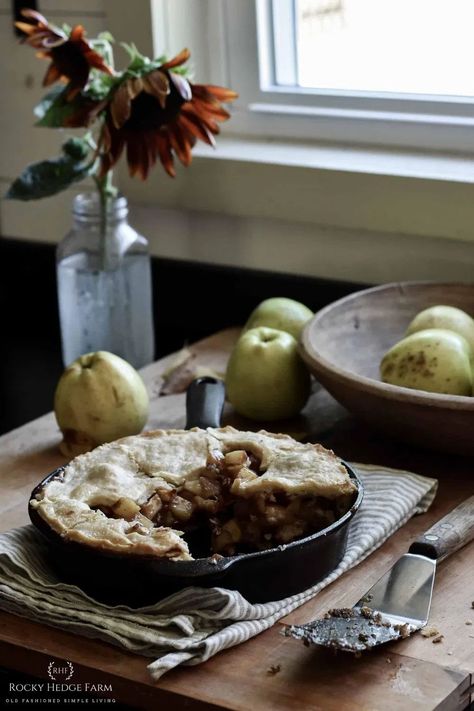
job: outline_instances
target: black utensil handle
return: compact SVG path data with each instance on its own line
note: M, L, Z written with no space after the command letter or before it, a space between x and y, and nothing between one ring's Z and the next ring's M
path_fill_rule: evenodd
M409 552L412 553L425 555L433 559L440 560L453 553L474 539L474 496L471 496L435 524L410 546Z
M202 377L193 381L189 386L187 390L186 401L186 411L187 415L186 428L199 427L204 429L208 427L220 427L221 417L225 399L225 385L223 381L216 378L208 377Z

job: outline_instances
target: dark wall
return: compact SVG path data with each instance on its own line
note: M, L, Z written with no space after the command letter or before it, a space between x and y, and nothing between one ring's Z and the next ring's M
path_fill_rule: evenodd
M62 371L59 327L56 294L54 246L1 238L0 243L0 322L1 326L0 371L0 432L7 431L51 410L55 385ZM153 258L153 275L156 353L159 357L223 328L244 323L250 312L259 301L271 296L286 296L304 302L314 310L354 290L353 284L286 275Z

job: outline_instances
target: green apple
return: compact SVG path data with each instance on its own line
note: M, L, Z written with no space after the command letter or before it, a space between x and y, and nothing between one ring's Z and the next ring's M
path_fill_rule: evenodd
M128 362L113 354L105 351L99 351L81 356L66 368L59 381L55 392L54 407L56 418L64 439L60 446L61 452L70 458L91 449L100 444L114 440L124 436L138 434L143 428L148 418L149 400L145 385L139 374Z
M291 334L295 339L299 338L302 328L314 314L310 309L300 302L284 297L274 297L263 301L253 311L244 327L244 331L263 326L284 331Z
M450 306L440 305L436 305L420 312L410 323L407 330L406 335L432 328L439 328L453 331L464 337L469 344L474 354L474 320L465 312L460 309Z
M251 419L263 421L272 421L291 417L299 413L308 398L310 390L310 376L298 353L298 347L296 339L288 333L273 328L260 327L248 330L240 337L231 354L226 373L226 383L227 397L237 412Z
M456 395L471 395L472 389L471 348L463 336L446 329L427 329L407 336L391 348L382 359L380 370L382 380L390 384L432 392Z

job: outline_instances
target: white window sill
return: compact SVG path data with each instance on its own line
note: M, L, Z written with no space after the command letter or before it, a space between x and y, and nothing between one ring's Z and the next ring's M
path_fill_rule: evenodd
M432 154L374 148L308 144L300 142L226 136L225 127L215 150L200 143L194 150L195 161L189 170L181 169L175 181L169 181L156 171L144 185L125 178L121 188L135 202L134 218L146 235L152 236L154 252L162 256L362 282L378 282L409 279L466 280L472 278L474 267L474 203L473 198L474 162L460 155Z
M195 157L228 161L235 161L352 173L357 173L401 177L426 180L438 180L474 184L474 157L453 153L433 153L410 150L385 149L380 147L339 145L323 143L288 141L270 138L266 139L224 135L218 137L216 149L201 143L197 144L193 152Z
M157 165L146 182L128 179L124 160L118 177L121 189L132 205L132 223L149 238L152 252L156 256L368 283L410 279L471 280L474 272L474 205L473 194L474 170L472 161L460 155L431 155L407 151L243 138L223 134L218 139L216 151L202 145L195 146L193 164L189 169L179 168L177 178L171 181ZM6 200L2 203L3 234L25 238L58 241L68 228L72 190L57 197L25 205Z
M348 146L241 137L226 134L224 125L223 134L218 137L216 150L201 144L195 146L193 165L188 169L179 168L176 180L169 180L158 167L145 183L128 178L124 169L120 175L120 188L133 202L193 212L203 212L243 218L280 220L289 223L300 223L327 230L349 230L356 234L365 231L377 234L416 236L474 242L474 205L472 185L474 181L474 159L458 154L432 153L359 146Z

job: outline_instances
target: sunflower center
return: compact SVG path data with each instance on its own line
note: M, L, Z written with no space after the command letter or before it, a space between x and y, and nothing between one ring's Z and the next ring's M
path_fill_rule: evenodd
M143 131L157 129L169 123L177 116L184 101L172 84L170 93L167 97L165 108L162 108L156 97L143 91L131 101L131 115L124 125L124 128L133 131Z
M89 65L85 57L77 43L69 41L52 49L51 54L54 63L63 76L70 78L79 78L81 84L86 82L89 72Z

